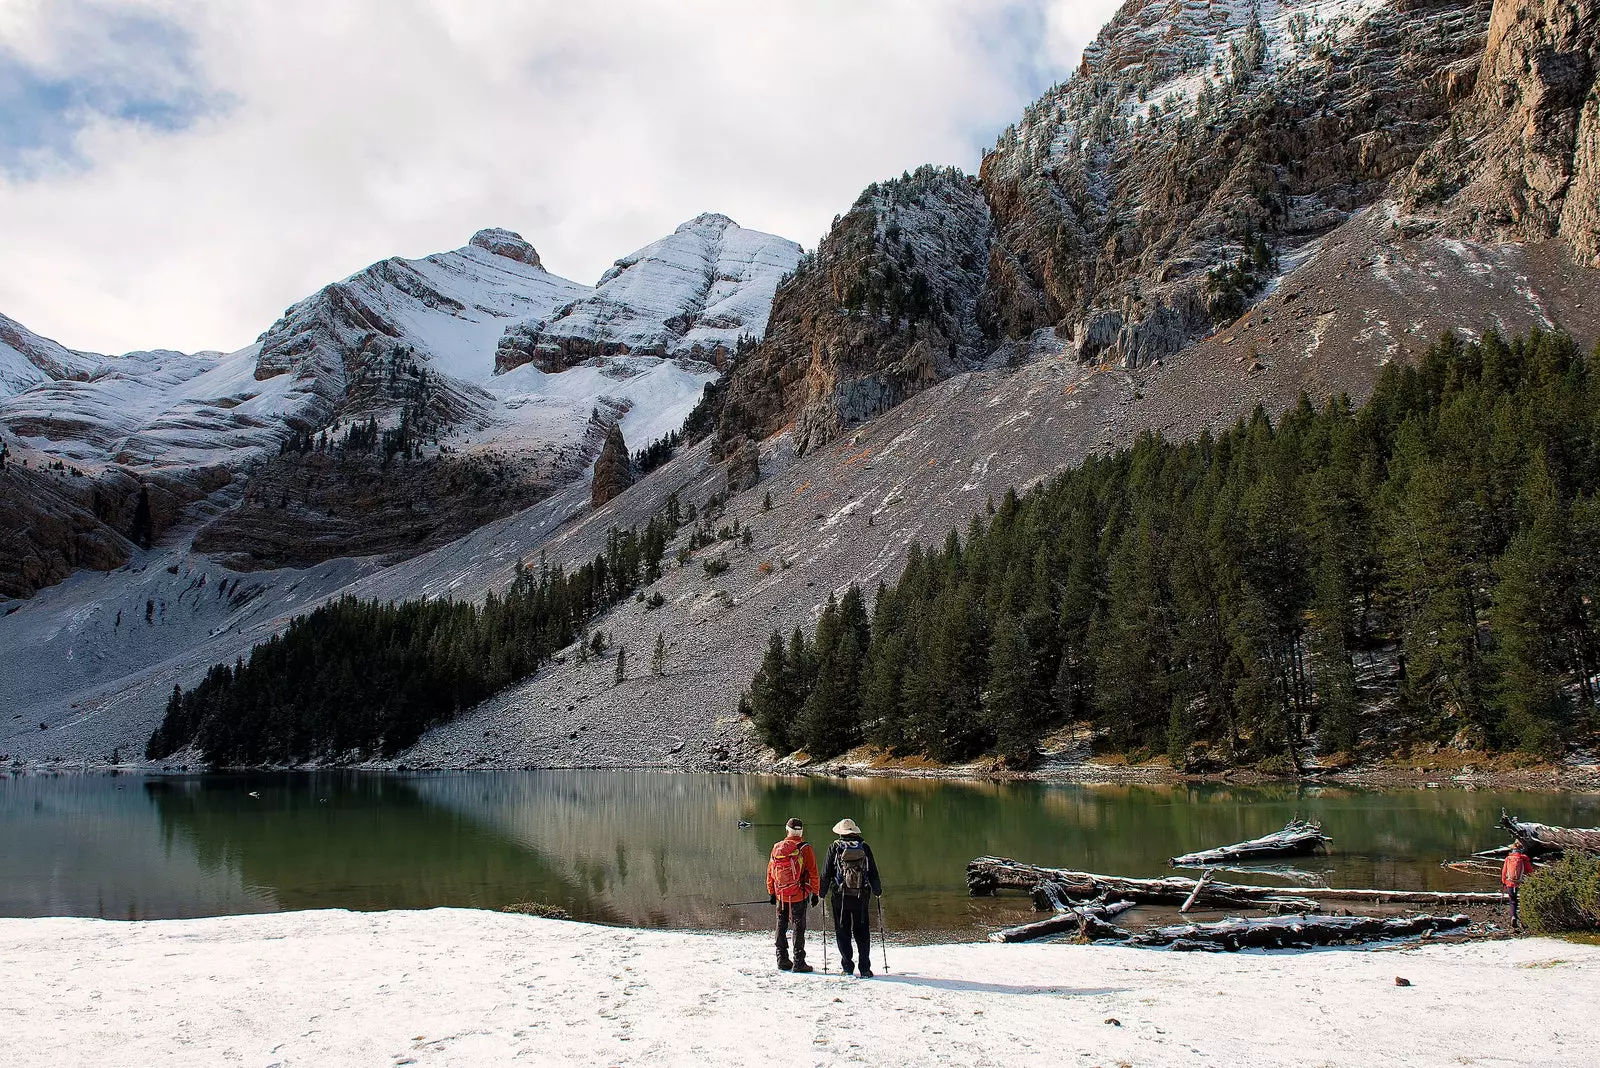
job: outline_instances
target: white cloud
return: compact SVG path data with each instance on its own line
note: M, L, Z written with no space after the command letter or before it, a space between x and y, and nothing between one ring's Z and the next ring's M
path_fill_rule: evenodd
M1068 74L1080 48L1114 7L1110 0L787 0L753 3L748 0L455 0L109 0L95 5L0 0L0 39L73 73L51 42L85 39L83 23L115 11L173 25L213 102L175 130L117 114L75 113L74 156L0 180L0 311L70 345L112 352L141 347L232 348L248 342L291 302L377 258L456 248L479 227L499 225L523 232L554 272L592 283L611 261L705 210L812 245L866 183L930 161L975 168L980 151L1039 87Z

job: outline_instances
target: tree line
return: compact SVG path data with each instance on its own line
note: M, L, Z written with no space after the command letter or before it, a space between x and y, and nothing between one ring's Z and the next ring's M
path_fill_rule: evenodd
M1116 454L1096 457L1019 497L1013 492L937 549L914 545L899 581L879 586L870 613L859 589L829 601L812 633L774 634L742 704L765 740L779 751L830 757L863 742L953 763L991 752L1014 766L1029 762L1043 736L1064 724L1090 722L1102 748L1146 756L1165 751L1177 765L1258 762L1290 771L1311 753L1377 756L1429 744L1554 755L1597 732L1595 676L1600 666L1600 447L1600 391L1595 364L1565 334L1545 332L1509 342L1493 334L1471 344L1446 335L1414 366L1386 366L1364 406L1339 396L1316 410L1306 397L1275 426L1262 409L1224 431L1179 444L1149 433Z
M446 599L382 603L345 597L292 620L285 632L255 647L247 660L216 665L191 689L174 686L163 721L148 742L146 759L159 760L192 745L213 766L280 764L378 754L391 756L415 743L423 733L533 673L557 651L574 642L597 615L660 577L663 553L677 531L678 509L675 494L664 511L640 530L610 531L604 553L574 569L518 564L516 576L503 596L491 592L482 605Z

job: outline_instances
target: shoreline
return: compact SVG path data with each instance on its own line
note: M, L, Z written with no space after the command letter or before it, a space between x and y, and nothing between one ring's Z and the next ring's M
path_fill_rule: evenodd
M0 775L45 774L112 774L171 775L344 772L407 774L558 771L575 771L689 774L764 775L803 778L859 778L978 782L1027 782L1088 785L1287 786L1362 789L1446 789L1557 793L1600 793L1600 765L1555 766L1545 765L1508 771L1468 771L1372 765L1301 776L1265 774L1246 768L1203 774L1178 773L1163 765L1135 765L1089 762L1018 772L981 766L891 766L838 762L810 765L780 761L756 764L687 765L683 764L519 765L423 766L377 761L216 768L168 762L19 761L0 762Z
M1574 1065L1590 1062L1586 993L1600 978L1600 948L1538 938L1459 945L1387 944L1374 949L1195 954L1068 944L889 945L888 968L869 981L822 973L819 940L812 936L813 976L781 973L772 968L769 936L614 928L476 910L439 909L413 912L298 912L188 920L0 919L0 956L15 993L0 1009L8 1034L8 1063L27 1066L123 1063L304 1065L743 1064L758 1050L763 1061L782 1065L994 1063L1012 1065L1438 1065L1466 1063L1491 1051L1511 1064ZM1502 1016L1488 1008L1519 1004L1519 1040L1507 1047Z

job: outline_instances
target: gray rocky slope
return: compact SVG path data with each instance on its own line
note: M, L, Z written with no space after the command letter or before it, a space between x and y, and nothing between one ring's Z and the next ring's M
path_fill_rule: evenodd
M1542 17L1532 3L1372 3L1129 3L1106 29L1076 76L1044 97L986 159L979 181L929 167L869 189L777 293L767 340L732 367L713 436L593 510L585 483L399 564L335 563L240 577L178 547L137 556L122 580L78 576L0 621L0 698L41 710L0 739L0 753L91 758L144 741L173 682L193 681L209 662L234 657L322 596L477 596L508 583L518 560L578 561L598 552L609 529L644 522L674 492L699 507L726 488L726 457L759 453L760 482L732 496L717 524L749 526L755 543L718 542L655 585L664 603L628 602L597 625L629 653L629 678L614 684L614 663L567 652L545 670L430 735L397 762L413 766L747 766L765 760L734 711L771 629L808 625L831 592L894 577L912 540L938 541L1002 494L1150 429L1179 437L1311 394L1364 396L1382 364L1416 354L1441 332L1563 327L1587 343L1600 334L1585 208L1566 199L1586 187L1594 92L1594 8L1585 0L1573 19ZM143 588L193 582L195 573L263 586L248 603L185 601L181 652L160 640L162 614L145 624ZM104 670L61 658L65 642L107 622L113 607L136 612L148 634ZM657 637L666 645L665 674L650 673ZM708 556L727 560L719 575L700 565ZM1535 212L1527 190L1551 190Z

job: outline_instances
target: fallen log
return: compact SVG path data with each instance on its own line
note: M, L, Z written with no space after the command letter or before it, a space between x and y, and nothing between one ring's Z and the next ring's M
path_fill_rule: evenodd
M1000 890L1020 890L1032 893L1044 883L1058 884L1054 890L1067 900L1126 899L1141 904L1182 904L1194 890L1197 880L1175 875L1157 879L1134 879L1028 864L1009 859L985 856L972 860L967 869L969 892L983 897ZM1448 907L1503 904L1503 894L1477 891L1415 891L1351 888L1307 887L1281 888L1210 881L1197 898L1197 906L1253 908L1292 907L1299 911L1316 911L1319 901L1360 901L1377 904L1403 904Z
M1558 853L1573 851L1600 853L1600 828L1567 828L1517 820L1503 811L1498 825L1526 843L1533 854Z
M1248 841L1195 852L1168 859L1171 867L1195 867L1271 858L1311 855L1325 848L1333 839L1322 832L1318 823L1292 819L1282 830Z
M1121 901L1108 904L1077 907L1070 907L1047 919L1013 927L992 933L988 937L989 941L999 943L1018 943L1058 934L1082 932L1090 920L1103 923L1111 917L1135 907L1135 903L1131 901Z
M1229 951L1244 949L1298 948L1335 944L1348 944L1404 938L1467 926L1470 921L1466 915L1393 918L1353 916L1294 916L1259 919L1230 918L1219 922L1178 924L1141 932L1119 940L1131 946L1187 949L1216 948Z
M1143 905L1183 905L1195 892L1197 881L1177 876L1158 879L1128 878L1025 865L999 858L977 858L968 867L969 891L981 897L994 892L980 889L993 881L993 889L1025 889L1032 895L1034 908L1040 911L1057 910L1073 901L1130 900ZM1261 887L1239 887L1234 884L1210 882L1200 891L1194 902L1202 907L1316 911L1317 903L1288 889Z

